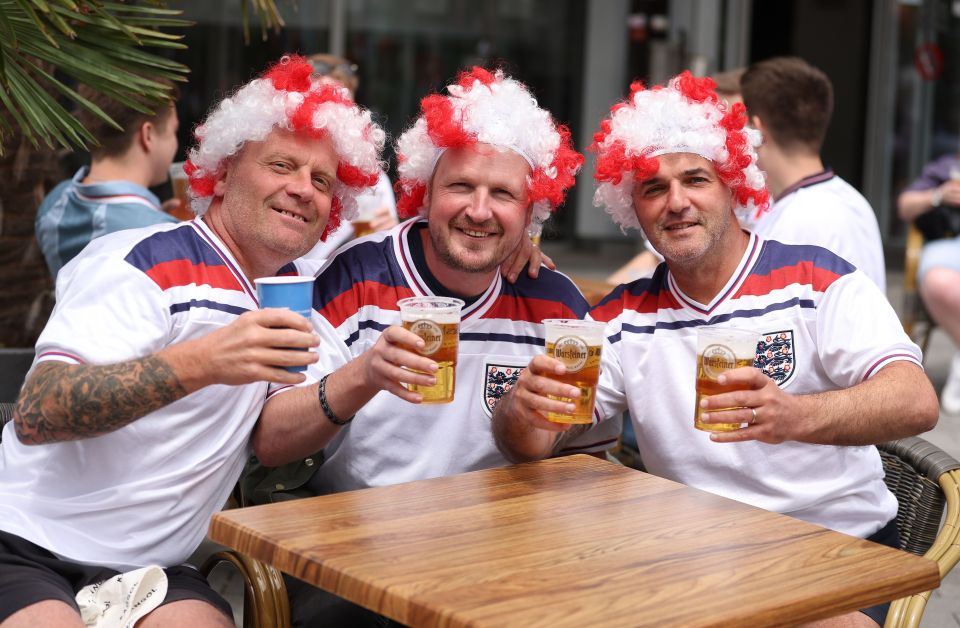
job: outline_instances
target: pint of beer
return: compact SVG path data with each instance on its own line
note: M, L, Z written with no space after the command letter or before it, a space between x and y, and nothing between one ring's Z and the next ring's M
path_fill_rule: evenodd
M544 321L546 336L546 354L562 362L566 368L566 373L561 376L550 374L550 378L579 388L582 395L577 399L550 396L550 398L576 404L575 412L571 415L550 412L545 414L548 420L560 423L591 423L597 382L599 378L601 352L604 333L605 323L572 319L548 319Z
M188 220L193 219L194 215L190 208L190 200L187 193L188 185L188 178L183 167L185 162L174 162L169 169L169 173L172 189L174 196L180 203L179 207L169 213L180 220Z
M376 214L376 208L370 206L369 200L365 200L357 210L356 214L351 221L354 232L354 237L359 238L374 232L372 225L372 221Z
M426 346L419 353L432 359L437 363L436 384L432 386L407 385L408 389L422 394L422 403L429 404L449 403L453 400L455 391L455 380L461 312L464 302L460 299L440 297L412 297L398 300L403 328L411 331L422 338Z
M702 399L717 394L743 389L743 386L719 385L716 380L722 372L736 368L753 366L755 359L759 335L755 332L738 329L705 327L698 330L696 394L694 425L696 429L707 431L732 431L741 428L741 423L721 423L705 424L700 421L701 410L700 403Z

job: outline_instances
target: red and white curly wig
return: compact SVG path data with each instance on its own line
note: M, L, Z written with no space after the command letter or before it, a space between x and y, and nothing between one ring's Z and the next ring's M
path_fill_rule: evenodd
M314 137L330 139L338 158L337 179L334 185L331 212L321 240L338 227L342 218L348 220L356 213L356 196L376 184L382 166L381 157L386 135L372 120L370 112L354 104L346 89L311 77L312 67L303 57L290 55L283 57L260 77L249 82L218 104L195 130L196 144L190 151L185 170L189 177L191 205L198 217L206 212L212 200L216 178L230 157L238 153L246 142L264 140L275 127Z
M531 233L539 233L540 226L563 201L567 190L574 184L574 178L584 158L572 148L569 129L556 123L548 112L540 107L525 85L505 75L501 69L491 72L477 66L460 74L456 83L447 87L448 96L432 93L421 100L421 117L397 140L398 170L398 213L403 218L425 213L424 197L438 160L445 150L481 143L512 150L524 158L530 166L531 173L528 177L528 197L533 206L533 222L530 229Z
M646 90L640 82L632 83L630 98L611 107L611 116L603 121L590 149L597 153L594 177L599 185L594 197L594 205L605 208L622 230L640 226L632 205L633 182L649 179L659 171L659 155L674 153L693 153L713 162L721 180L732 192L735 206L743 218L755 212L757 217L770 206L764 173L758 168L756 149L762 139L759 132L746 126L747 117L742 103L736 103L728 110L725 103L714 93L715 83L711 78L696 78L687 70L663 85Z

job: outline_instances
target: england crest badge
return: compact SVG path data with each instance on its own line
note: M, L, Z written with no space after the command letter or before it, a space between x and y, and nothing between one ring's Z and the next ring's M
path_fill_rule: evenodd
M486 364L484 386L483 406L487 416L492 417L493 410L500 398L510 390L525 367L513 365Z
M762 371L783 389L791 382L796 371L796 359L793 330L782 330L762 333L758 343L756 359L754 366Z

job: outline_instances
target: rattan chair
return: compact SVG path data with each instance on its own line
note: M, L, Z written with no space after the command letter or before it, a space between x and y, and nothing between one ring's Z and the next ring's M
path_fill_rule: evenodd
M201 567L200 571L208 578L213 570L220 565L227 564L236 569L244 580L244 595L243 624L245 628L289 628L291 624L289 601L284 581L279 571L270 566L231 550L224 550L211 555Z
M923 234L912 222L908 228L905 257L904 274L903 301L901 319L905 332L919 344L924 354L926 354L932 332L936 325L930 317L920 296L917 276L922 249L925 243Z
M897 520L901 538L901 549L929 558L938 564L942 580L960 560L960 462L922 438L911 437L878 445L886 476L885 480L888 487L897 497L899 504ZM886 628L918 627L931 590L896 600L892 603L885 624Z

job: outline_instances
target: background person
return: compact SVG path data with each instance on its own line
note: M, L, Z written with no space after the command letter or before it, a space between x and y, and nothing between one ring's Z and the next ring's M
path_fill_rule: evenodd
M196 130L198 142L188 162L196 220L111 233L89 245L58 277L56 309L37 343L37 357L0 444L0 622L6 628L25 626L83 626L74 597L79 589L126 571L156 565L163 567L169 588L165 599L137 626L233 626L229 606L192 567L181 565L203 540L211 515L225 503L249 454L249 438L264 401L268 383L296 384L304 377L281 368L316 361L316 353L276 347L307 349L318 344L307 320L285 309L258 310L254 278L298 272L291 262L311 248L341 208L349 217L355 196L376 180L384 134L365 113L335 90L310 79L310 66L301 58L285 58L262 77L249 82L217 106Z
M169 87L169 101L150 104L156 113L141 113L82 84L78 92L101 109L122 128L117 129L82 107L78 112L78 118L99 143L90 150L91 164L80 168L73 178L60 183L47 195L38 209L35 225L36 236L52 276L56 278L60 268L72 259L92 240L107 233L155 224L178 222L169 212L177 208L177 201L172 199L162 204L148 188L165 182L178 147L177 134L179 124L175 105L179 92L173 82L154 78Z
M904 221L915 221L935 214L940 223L927 236L941 234L946 237L927 241L922 250L918 276L921 296L930 316L949 336L956 347L960 348L960 155L944 155L928 164L917 179L898 196L898 214ZM960 414L960 350L953 357L947 379L940 396L941 406L947 414Z
M339 228L323 241L319 242L304 258L317 264L318 269L338 248L355 237L390 228L398 223L395 197L388 175L382 169L375 185L369 192L357 197L357 215L364 218L364 232L358 233L354 222L344 221ZM307 57L312 67L315 76L325 78L348 90L350 98L354 99L359 85L358 66L346 59L333 54L319 53Z
M907 338L886 298L862 272L829 251L818 247L785 245L742 230L735 211L754 212L769 201L763 177L756 165L757 132L746 128L742 104L728 109L713 93L710 79L697 79L685 72L657 91L635 84L625 105L615 108L597 138L596 204L604 206L621 228L639 227L665 259L653 276L618 288L591 311L591 318L607 322L595 413L598 421L630 411L643 464L654 474L753 505L895 547L897 500L884 485L881 461L873 444L929 430L937 421L936 397L922 370L920 349ZM570 410L547 396L577 397L579 390L547 377L564 371L560 362L538 355L494 411L493 431L502 451L515 462L548 456L574 432L544 420L543 412ZM741 389L708 397L702 404L704 422L742 424L734 431L705 433L693 428L698 328L748 328L759 338L755 365L722 373L718 382ZM882 625L887 604L823 622L827 625Z
M774 203L768 212L750 215L745 225L762 237L792 244L814 244L830 250L861 270L885 293L886 273L881 236L875 212L861 193L823 165L820 153L833 111L833 88L827 76L819 69L796 57L776 57L752 64L741 78L742 96L751 125L762 133L763 141L757 149L759 167L765 172Z
M568 277L543 267L536 281L522 272L513 285L503 280L497 269L526 236L531 220L544 220L563 200L583 159L572 147L568 131L539 106L524 85L500 73L474 68L448 87L449 95L432 94L421 100L423 115L399 138L401 206L421 217L347 245L325 267L315 283L314 324L321 337L321 361L308 370L308 384L275 392L267 402L253 439L256 452L263 464L275 465L297 460L292 466L258 477L261 501L283 497L271 494L278 483L301 494L323 494L449 475L508 464L493 442L490 430L491 410L531 358L544 348L543 318L581 318L588 304ZM423 341L401 327L397 300L410 296L452 296L466 301L461 322L454 401L443 405L422 405L420 394L406 390L404 383L433 385L436 362L415 352ZM378 617L288 577L295 625L358 625L363 619L376 624ZM569 444L566 452L601 452L615 443L618 433L589 433Z

